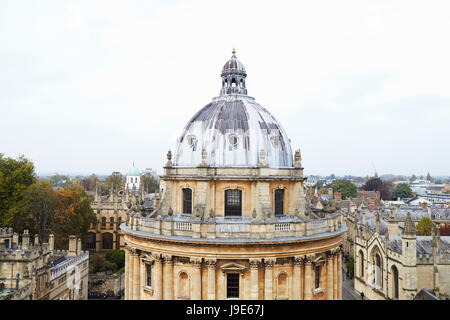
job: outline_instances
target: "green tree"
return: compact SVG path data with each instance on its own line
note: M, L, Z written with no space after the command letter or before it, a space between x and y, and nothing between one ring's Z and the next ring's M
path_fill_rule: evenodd
M354 259L352 258L351 257L350 261L348 261L346 265L346 269L348 272L349 278L352 279L353 279L354 275Z
M347 180L336 180L332 185L333 193L338 192L342 193L342 198L345 199L349 197L356 197L357 195L357 190L356 185L355 185L351 182Z
M52 186L48 181L42 180L29 186L25 191L23 200L17 203L15 210L14 221L15 231L21 233L27 228L31 234L38 234L41 243L45 242L48 238L49 231L52 227L53 223L53 216L56 206L56 196Z
M426 178L427 181L432 181L432 178L429 172L428 171Z
M23 200L26 189L36 181L33 163L21 155L16 159L5 157L0 152L0 227L14 227L14 217L18 210L17 205Z
M109 250L105 255L106 260L111 262L115 264L118 267L116 268L121 268L125 266L125 253L123 250L115 249L111 249L113 250Z
M108 188L111 188L111 184L113 187L115 191L116 189L116 191L120 189L124 186L125 182L125 177L119 172L114 172L106 179L105 184Z
M427 217L423 217L419 223L417 224L416 228L418 232L418 235L425 236L430 236L432 230L433 224L431 219Z
M151 193L155 192L158 188L159 190L159 184L158 180L154 178L151 174L147 173L142 176L141 177L141 182L143 185L146 192Z
M415 181L416 179L417 181L417 176L414 174L412 174L411 178L408 180L411 182Z
M399 183L395 189L394 196L395 194L395 197L405 198L409 198L413 196L413 194L410 186L406 183Z

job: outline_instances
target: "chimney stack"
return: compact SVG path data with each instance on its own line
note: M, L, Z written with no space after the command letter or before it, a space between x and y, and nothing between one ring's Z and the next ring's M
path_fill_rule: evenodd
M17 248L19 241L19 237L18 233L14 232L12 242L13 242L11 246L11 248Z
M81 238L79 238L77 242L77 250L76 255L79 256L81 255L81 248L82 244L81 242Z
M27 229L25 230L24 231L24 232L22 236L22 249L24 250L28 250L29 248L29 234Z
M55 235L51 234L49 236L49 251L53 253L54 249L54 236Z
M76 254L77 240L75 235L71 235L69 238L69 247L68 256L76 256Z

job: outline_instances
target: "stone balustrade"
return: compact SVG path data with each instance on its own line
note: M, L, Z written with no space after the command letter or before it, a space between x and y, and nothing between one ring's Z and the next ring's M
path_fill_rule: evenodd
M66 260L52 267L51 268L51 281L66 273L80 264L86 261L88 261L89 257L89 253L90 252L86 251L81 254L82 255L71 257L66 257Z
M137 231L155 235L176 236L195 238L220 239L268 239L302 237L311 237L339 231L346 225L342 223L342 216L338 214L331 215L325 218L317 219L307 219L299 218L287 215L283 216L276 216L272 219L262 221L250 218L236 217L217 217L202 221L198 221L192 220L190 215L184 214L176 214L171 216L153 218L138 216L130 216L127 222L122 224L121 228L130 231Z

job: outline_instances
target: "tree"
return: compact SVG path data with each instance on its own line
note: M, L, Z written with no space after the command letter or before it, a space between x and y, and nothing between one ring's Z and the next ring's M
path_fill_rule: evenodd
M147 173L141 176L141 182L143 185L145 191L149 193L152 193L159 189L159 184L158 180L153 177L150 173Z
M77 184L64 189L58 190L56 192L57 203L54 215L54 221L53 232L55 235L55 245L57 244L63 247L67 246L69 235L75 235L81 238L83 243L85 243L86 237L91 224L96 225L98 221L97 218L90 205L92 197L88 196L83 188Z
M418 232L418 235L425 236L430 236L432 230L433 224L431 219L427 217L423 217L419 223L417 224L416 228Z
M16 213L14 217L14 226L16 232L22 233L24 229L28 229L31 234L38 234L40 242L43 243L48 237L49 231L53 224L53 216L56 206L56 196L52 186L49 182L44 180L30 185L25 192L23 200L16 204Z
M386 200L390 200L394 199L394 191L395 187L393 183L389 181L383 181L382 184L380 191L380 195L381 199Z
M413 174L410 179L409 181L412 182L416 180L417 180L417 178L415 174Z
M426 178L427 181L432 181L432 178L429 172L428 171Z
M17 212L17 206L23 199L26 189L36 181L33 163L21 155L16 159L5 157L0 152L0 227L14 227L14 216Z
M110 189L112 184L114 190L118 190L122 188L124 186L125 182L125 177L119 172L114 172L106 179L105 183Z
M408 183L399 183L395 189L395 191L394 193L395 197L404 198L411 198L413 195L411 188Z
M366 183L362 186L363 190L370 191L380 191L382 188L383 181L379 178L370 178L370 179L366 181Z
M356 197L357 195L357 190L356 185L355 185L351 182L347 180L336 180L332 185L333 193L340 192L342 196L342 199L345 199L349 197Z
M125 266L125 251L117 249L111 249L113 250L109 250L105 255L106 260L111 262L115 264L117 267L117 269L119 269Z

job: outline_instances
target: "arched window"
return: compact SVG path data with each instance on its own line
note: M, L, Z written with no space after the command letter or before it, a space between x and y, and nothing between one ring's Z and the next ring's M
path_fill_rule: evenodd
M285 272L281 272L283 273L280 273L277 280L278 298L287 298L288 296L287 279L287 275Z
M375 256L375 264L376 268L375 273L375 283L378 288L381 288L382 284L381 273L381 258L379 254L377 253Z
M364 255L362 251L359 252L360 266L360 277L363 278L364 276Z
M393 265L391 270L392 278L393 291L392 292L394 300L399 298L399 285L398 280L399 282L398 275L398 271L396 267L394 266Z
M114 227L114 217L111 217L110 220L110 229L113 229Z
M234 77L232 80L232 87L236 87L236 81Z
M113 249L113 235L110 233L104 233L102 236L102 249Z
M102 217L102 228L106 228L106 217Z
M95 233L91 232L89 232L87 236L86 243L86 248L89 249L96 249L96 237Z
M225 191L225 216L242 216L242 191L237 189L231 189Z
M274 199L275 197L275 214L279 214L280 215L284 213L283 209L284 205L284 190L282 189L276 189Z
M190 297L189 290L189 278L186 272L182 272L179 274L178 289L178 294L179 298L188 298Z
M183 188L183 213L191 214L192 212L192 190L188 188Z

